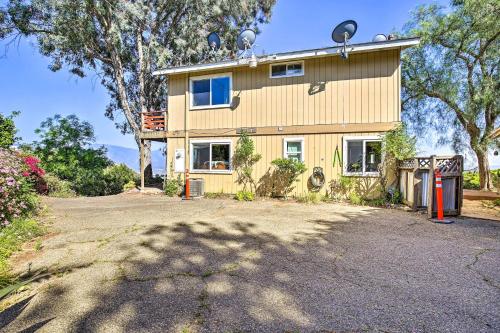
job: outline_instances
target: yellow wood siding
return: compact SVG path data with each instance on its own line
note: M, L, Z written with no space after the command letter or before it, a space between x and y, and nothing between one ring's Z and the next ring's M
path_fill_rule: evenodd
M399 49L350 55L348 61L336 56L304 60L304 76L272 79L269 76L269 64L263 64L255 68L243 67L232 69L233 102L236 107L195 110L189 111L190 129L203 129L327 124L389 122L400 121L400 83ZM185 94L187 74L169 75L169 93L168 106L169 120L168 131L184 130ZM199 75L213 74L218 72L204 72Z
M261 154L263 158L254 166L254 179L259 181L269 168L272 168L271 161L277 158L283 157L283 142L285 138L304 138L304 162L308 168L307 172L302 175L297 183L293 194L301 194L308 191L307 185L308 177L312 174L313 168L318 166L323 168L326 182L320 193L324 194L326 190L329 190L329 182L342 174L342 168L338 160L335 166L333 166L333 161L335 150L337 147L342 157L342 140L344 136L368 136L378 135L375 133L338 133L334 134L315 134L286 136L280 135L258 136L252 136L257 152ZM236 179L236 173L228 174L220 174L198 173L191 171L190 178L203 178L205 181L205 190L208 192L214 192L235 193L241 188L235 183ZM174 159L175 149L180 149L184 148L184 138L170 138L168 141L168 166L174 165L173 157ZM361 180L367 194L375 195L376 193L374 184L378 178L366 177L360 177ZM217 137L215 138L203 138L203 140L217 139L232 140L233 153L236 146L237 137ZM177 172L173 174L177 178Z

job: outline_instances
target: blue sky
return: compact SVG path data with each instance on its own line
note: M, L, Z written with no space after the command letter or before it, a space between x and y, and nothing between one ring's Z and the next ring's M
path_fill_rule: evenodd
M6 57L0 59L0 112L5 113L15 110L21 111L21 115L16 120L22 138L27 142L36 139L34 129L47 117L58 113L65 115L73 113L93 124L99 143L136 148L135 142L131 136L123 136L104 115L104 110L109 100L108 95L94 75L80 80L64 70L54 73L47 69L49 61L37 53L28 40L23 40L18 47L10 47ZM437 3L447 5L448 1L400 1L396 0L384 1L369 0L347 1L317 0L313 1L295 0L278 0L274 10L271 23L262 27L262 31L257 40L257 53L264 51L268 53L322 47L332 45L330 37L332 28L344 19L355 19L358 23L358 31L352 42L368 42L377 33L388 33L394 30L399 30L408 19L410 11L420 4ZM433 144L424 142L426 152L437 151L429 147ZM0 50L3 54L5 43L0 42Z

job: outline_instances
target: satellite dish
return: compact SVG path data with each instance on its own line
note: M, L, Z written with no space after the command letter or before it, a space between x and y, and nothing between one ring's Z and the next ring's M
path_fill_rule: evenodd
M256 32L250 29L244 29L239 35L237 39L237 44L238 48L242 51L247 51L245 50L251 49L254 44L256 39Z
M342 58L347 59L348 57L347 47L347 43L355 34L357 30L357 23L353 20L346 20L336 26L332 32L332 40L338 43L343 43L343 47L341 51Z
M215 51L219 50L221 45L221 41L219 35L215 32L211 32L208 36L207 38L208 44L211 50Z
M383 34L378 34L373 37L372 42L379 42L386 41L387 39L387 37Z
M357 27L357 23L353 20L348 20L341 23L335 27L332 33L332 38L335 42L339 43L343 43L347 40L351 39L354 35L356 33Z

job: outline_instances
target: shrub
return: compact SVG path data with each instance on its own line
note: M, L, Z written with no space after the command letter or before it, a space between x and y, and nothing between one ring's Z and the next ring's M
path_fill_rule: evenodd
M360 205L364 204L364 199L355 191L353 191L349 193L349 200L351 204L356 205Z
M355 179L351 177L341 175L336 179L332 179L330 182L330 190L332 197L332 199L337 200L343 200L347 199L351 191L355 190L357 185Z
M106 182L104 178L103 171L94 170L90 170L80 169L76 178L76 179L73 183L72 187L78 195L91 196L101 196L106 195Z
M182 187L182 182L179 177L178 179L167 179L164 185L164 191L167 196L172 197L179 195L181 191Z
M121 193L125 185L126 184L134 181L136 177L136 173L130 168L123 164L118 164L107 167L103 172L103 176L106 183L105 195L109 195Z
M249 191L241 190L243 191L238 191L235 196L235 199L239 201L253 201L255 198L254 193Z
M255 190L256 186L255 181L252 176L254 164L258 162L261 158L261 154L254 154L254 143L250 137L246 133L242 133L238 140L237 144L232 160L232 165L237 174L237 178L236 182L241 185L243 185L243 191L247 191L247 185L250 185L250 191Z
M60 179L54 175L50 174L46 174L43 178L47 187L47 194L52 197L58 197L62 198L75 197L76 195L75 191L71 187L70 182L66 181Z
M32 179L30 177L29 169L20 154L9 150L0 148L0 227L9 225L14 219L29 216L37 210L38 206L38 199L33 189Z
M123 186L123 191L125 192L130 190L135 189L137 188L135 180L132 180L130 181Z
M273 196L282 197L286 197L294 189L293 184L297 181L299 176L304 173L307 169L304 163L300 161L292 159L280 158L274 160L271 162L275 167L273 178L273 188L272 192Z
M122 164L110 166L103 170L87 170L81 169L72 187L79 194L89 196L93 196L114 195L122 192L125 185L129 182L135 180L135 171Z

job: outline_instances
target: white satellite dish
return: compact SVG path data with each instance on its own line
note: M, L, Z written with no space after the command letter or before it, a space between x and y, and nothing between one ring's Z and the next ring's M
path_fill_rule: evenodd
M249 58L249 66L253 68L257 67L258 61L253 51L253 49L256 39L256 32L250 29L244 29L239 35L237 39L237 45L239 50L242 51L240 55L241 58Z

